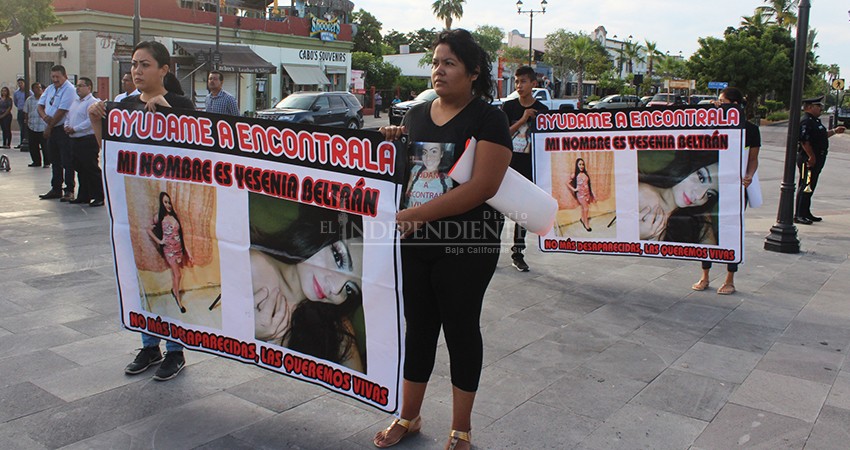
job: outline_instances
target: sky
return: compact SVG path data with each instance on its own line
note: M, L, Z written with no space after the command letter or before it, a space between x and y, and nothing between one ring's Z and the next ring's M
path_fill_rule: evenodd
M619 39L633 35L633 41L655 41L660 51L675 55L680 51L686 59L699 48L697 38L710 36L721 37L728 26L739 26L742 16L750 16L756 7L766 4L759 0L595 0L579 2L575 0L548 0L546 14L535 14L533 21L533 38L542 37L561 28L571 31L590 33L598 26L604 26L610 39L616 34ZM850 0L811 0L809 27L817 30L818 55L820 64L839 64L842 78L850 78ZM394 29L403 33L422 28L442 29L444 24L435 17L431 9L432 0L354 0L355 11L362 8L377 18L383 24L382 35ZM467 0L464 6L464 16L453 23L452 27L472 30L481 25L496 25L507 33L515 29L527 36L529 29L529 14L517 14L515 0ZM524 9L540 9L540 0L523 0Z

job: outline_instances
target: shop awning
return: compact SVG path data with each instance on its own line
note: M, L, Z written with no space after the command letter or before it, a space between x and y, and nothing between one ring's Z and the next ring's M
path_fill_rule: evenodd
M276 66L263 59L247 46L221 44L219 48L221 55L221 59L218 63L218 70L222 72L247 73L276 73ZM210 53L215 51L215 47L214 43L202 43L175 41L175 44L187 53L195 57L198 62L205 62L212 56L215 61L215 56Z
M317 67L313 66L309 66L289 64L283 64L284 68L292 79L295 84L302 85L326 85L331 84L329 80L323 72Z

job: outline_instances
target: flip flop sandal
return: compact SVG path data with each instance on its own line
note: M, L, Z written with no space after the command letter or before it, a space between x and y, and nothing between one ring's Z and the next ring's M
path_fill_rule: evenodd
M710 281L708 280L700 280L692 285L692 289L696 291L704 291L709 285Z
M470 432L464 432L455 430L451 430L450 436L450 440L448 450L454 450L458 444L460 440L465 441L471 445L471 439Z
M730 295L735 293L736 289L734 285L725 283L717 290L717 294L722 295Z
M396 445L404 438L410 435L417 433L421 430L421 415L411 420L399 418L394 419L389 427L377 433L373 440L374 445L379 448L387 448ZM398 437L395 441L389 442L384 442L384 440L395 426L399 426L405 429L405 432Z

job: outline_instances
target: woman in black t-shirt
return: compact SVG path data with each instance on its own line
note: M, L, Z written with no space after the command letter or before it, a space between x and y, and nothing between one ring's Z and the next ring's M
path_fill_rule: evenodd
M499 255L502 215L484 203L497 192L511 159L511 140L506 115L481 98L490 96L491 83L490 58L466 30L458 29L440 32L435 43L431 79L439 98L416 106L406 113L402 127L388 126L379 130L391 141L409 132L411 155L408 170L425 164L424 156L418 157L414 149L438 144L445 160L457 161L471 137L477 141L471 180L459 185L446 178L447 190L411 186L411 197L418 201L406 203L397 215L397 227L402 238L401 249L406 330L403 396L400 418L375 436L373 443L382 448L394 445L407 435L419 431L421 425L420 412L428 380L433 369L439 333L443 330L450 356L451 379L453 385L452 430L446 448L466 449L470 447L471 413L482 367L483 347L479 321L484 294L495 270Z
M130 73L137 90L141 94L126 97L121 100L121 104L143 104L147 110L153 112L158 106L170 108L194 110L194 105L191 100L182 96L182 90L174 92L179 86L179 82L174 75L169 72L170 56L163 44L155 41L145 41L139 43L134 49L132 62L133 66ZM101 121L106 113L105 103L101 101L91 105L88 111L98 144L101 144ZM174 86L169 90L168 85Z

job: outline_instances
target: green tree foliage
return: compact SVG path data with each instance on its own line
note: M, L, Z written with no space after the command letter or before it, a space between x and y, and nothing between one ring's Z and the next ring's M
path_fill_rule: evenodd
M373 15L361 8L358 12L353 12L351 17L352 21L357 27L357 32L353 39L354 46L352 52L366 52L378 55L382 54L383 47L380 45L383 41L381 35L382 23L376 19Z
M765 0L763 1L769 5L756 8L756 12L760 12L769 17L779 26L786 29L790 29L795 26L797 22L796 9L796 2L793 0Z
M9 49L6 39L21 34L26 37L31 36L51 25L62 22L59 18L55 16L52 0L2 0L2 6L0 6L0 43Z
M437 36L435 28L427 29L422 28L413 32L409 32L407 35L411 53L417 53L426 52L430 50Z
M578 88L581 93L584 76L597 77L610 67L611 63L608 59L608 55L602 44L583 33L573 33L560 29L546 36L546 51L543 61L553 67L553 71L556 77L565 81L571 73L576 73L578 80ZM566 83L562 83L562 95L565 88Z
M435 0L432 5L432 10L437 18L445 22L445 29L450 29L454 18L460 19L463 15L463 5L466 0Z
M727 81L729 85L737 87L747 94L748 102L748 115L753 112L758 98L769 92L776 91L779 97L787 99L791 83L794 43L787 30L776 25L769 25L763 28L755 28L744 26L738 29L727 29L723 39L711 37L698 39L700 47L687 63L690 73L703 84L709 81Z
M366 86L374 86L380 90L384 90L391 89L395 84L397 78L401 75L401 70L391 64L384 62L382 58L367 52L352 52L352 69L364 71Z
M383 36L383 43L392 49L391 54L399 53L399 49L401 45L406 45L409 41L407 36L395 30L391 30L390 32Z
M480 25L471 33L474 38L485 51L489 53L494 60L496 59L496 54L502 46L502 40L504 39L505 35L504 31L499 27L491 25Z

